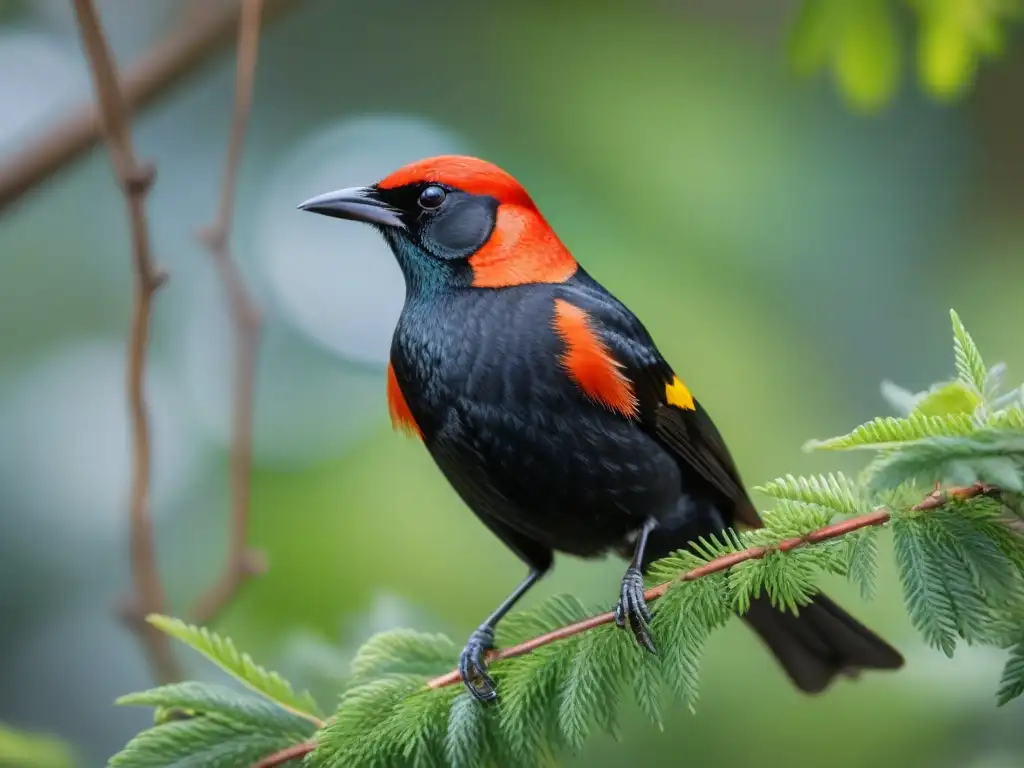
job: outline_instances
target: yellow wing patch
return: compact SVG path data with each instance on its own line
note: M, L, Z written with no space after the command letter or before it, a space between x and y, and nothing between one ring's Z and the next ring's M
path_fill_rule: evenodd
M666 402L670 405L687 410L695 410L695 405L693 397L690 391L678 376L674 376L672 382L666 385L665 392Z

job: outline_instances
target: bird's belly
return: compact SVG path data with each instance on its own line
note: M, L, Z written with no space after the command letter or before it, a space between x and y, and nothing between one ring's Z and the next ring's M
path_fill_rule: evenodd
M595 556L623 545L648 517L659 517L676 504L680 493L680 475L675 461L638 426L598 409L581 408L562 413L538 411L517 413L503 407L463 403L451 410L445 426L428 446L454 488L479 517L491 516L550 548L581 556Z

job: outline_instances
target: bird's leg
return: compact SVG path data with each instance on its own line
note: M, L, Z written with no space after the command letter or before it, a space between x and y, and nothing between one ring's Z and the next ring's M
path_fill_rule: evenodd
M620 597L615 610L615 622L621 628L625 628L627 621L638 643L652 653L657 653L651 636L649 624L652 618L644 596L644 584L642 571L644 552L649 534L658 524L653 520L648 520L638 533L633 558L621 582Z
M545 570L531 569L530 573L482 624L473 632L460 656L459 671L466 688L480 702L490 702L497 698L494 680L487 672L486 653L493 648L495 628L500 621L532 586L543 577Z

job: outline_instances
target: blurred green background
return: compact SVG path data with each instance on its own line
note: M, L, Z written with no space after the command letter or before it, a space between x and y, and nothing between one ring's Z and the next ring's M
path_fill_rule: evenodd
M877 388L884 377L918 390L952 372L947 310L955 306L990 360L1005 359L1018 380L1024 372L1024 45L982 69L972 91L956 104L938 103L914 85L910 47L901 63L869 48L867 61L904 69L908 82L883 109L865 112L824 78L795 77L785 51L797 7L781 0L590 2L350 2L305 0L265 30L233 233L236 253L267 314L258 378L251 540L267 552L272 566L226 613L217 626L258 658L325 689L348 653L371 632L398 625L445 631L461 641L522 576L522 567L459 503L420 445L389 430L384 397L384 366L403 291L400 273L372 231L298 213L295 204L328 189L372 182L409 160L444 152L477 153L516 174L584 266L638 312L667 356L719 422L750 485L790 472L857 467L800 451L806 438L835 434L885 410ZM0 722L59 735L73 745L82 766L97 766L149 721L150 712L113 708L114 697L152 682L136 642L114 619L111 607L128 586L126 509L129 460L121 368L132 286L125 213L105 152L96 149L0 216ZM750 633L737 623L720 632L706 658L698 713L672 709L663 734L627 710L622 739L596 738L571 766L866 766L997 768L1024 764L1023 704L994 708L1002 657L965 649L952 661L924 647L910 627L891 568L870 605L841 583L830 590L906 653L906 671L843 684L815 700L797 695ZM234 62L230 49L135 121L136 147L159 168L148 208L157 257L173 277L156 302L149 386L155 434L155 493L160 559L173 609L181 612L219 571L226 542L230 335L212 264L194 234L214 216L233 93ZM68 2L0 3L0 157L10 157L92 91ZM168 31L190 4L171 0L98 2L120 62L129 63ZM564 591L605 608L617 593L621 563L564 560L525 603ZM912 40L913 25L897 23L897 42ZM190 675L214 674L189 655Z

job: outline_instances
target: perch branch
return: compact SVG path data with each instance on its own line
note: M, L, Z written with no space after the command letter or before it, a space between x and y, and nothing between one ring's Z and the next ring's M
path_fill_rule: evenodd
M316 747L316 743L312 741L295 744L285 748L265 757L253 764L251 768L275 768L291 761L302 757L313 751Z
M125 617L132 629L138 634L156 678L163 683L180 679L179 669L167 636L141 619L147 614L163 611L164 594L157 567L149 502L151 467L150 434L144 387L146 357L148 345L150 308L153 296L165 278L154 263L150 248L145 199L155 177L154 166L139 161L134 152L126 107L120 88L112 55L92 0L74 0L74 8L80 33L89 63L113 167L125 199L130 225L134 276L133 303L126 359L126 382L132 437L132 474L129 503L130 547L133 595Z
M152 103L199 68L223 44L231 40L241 14L241 2L221 3L206 2L202 13L186 13L176 28L129 69L119 82L125 111L135 111ZM79 157L98 143L104 134L101 108L91 101L77 106L25 148L0 164L0 212L53 174ZM266 21L295 4L295 0L266 0L263 16Z
M803 546L841 537L864 528L883 525L891 519L890 513L882 508L870 513L840 521L800 536L784 540L773 546L757 546L716 558L679 576L677 580L662 583L645 591L645 598L650 601L663 597L676 581L693 581L728 569L743 562L763 558L772 552L786 552ZM525 655L539 648L614 621L614 612L606 612L565 626L513 646L488 653L489 662ZM981 495L988 495L999 492L994 486L979 483L969 486L942 490L937 488L912 509L922 511L938 508L952 500L965 500ZM253 764L252 768L273 768L310 753L316 748L315 740L295 744L265 757ZM434 689L458 683L461 679L458 671L454 670L429 681L427 687Z
M745 561L760 559L775 551L786 552L803 546L841 537L863 528L883 525L892 517L887 510L879 509L867 514L847 519L821 528L799 537L784 540L771 547L757 546L716 558L681 575L678 580L693 581L728 569ZM521 643L488 653L489 662L525 655L539 648L614 621L615 613L607 612L564 626ZM995 492L994 487L982 484L933 492L913 509L918 510L934 509L953 499L962 500ZM438 688L454 684L461 680L458 669L428 681L428 688ZM652 601L664 596L675 580L648 589L645 593L646 601Z
M263 0L242 0L242 11L239 21L234 108L218 209L213 223L198 234L208 249L218 275L232 320L235 345L233 379L232 429L230 460L230 526L227 559L222 573L217 582L198 601L193 613L196 624L204 625L213 621L251 577L265 570L266 564L262 554L247 548L247 539L255 367L259 336L260 312L245 285L244 278L230 251L230 233L232 225L238 174L247 124L251 109L257 63Z

